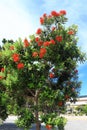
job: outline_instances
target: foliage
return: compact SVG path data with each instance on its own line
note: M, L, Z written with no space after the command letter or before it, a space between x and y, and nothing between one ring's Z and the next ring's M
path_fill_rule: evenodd
M32 123L34 123L34 115L31 113L31 111L29 111L29 109L26 108L22 109L19 114L18 120L16 121L16 123L20 128L24 128L24 130L29 130L30 127ZM22 114L21 113L22 113ZM21 116L20 116L21 115Z
M54 128L56 125L58 128L58 130L64 130L64 126L66 125L67 121L68 120L64 117L56 115L58 114L52 113L48 113L50 114L47 114L43 115L45 114L41 115L41 121L45 123L46 127L50 127L48 125L52 126Z
M66 125L67 121L67 119L66 118L61 116L62 117L59 117L55 118L55 124L58 128L60 130L64 130L64 126Z
M84 105L82 108L82 112L87 115L87 105Z
M57 112L61 113L61 112L65 106L66 101L68 100L72 102L75 102L80 90L81 83L78 79L78 75L77 64L78 62L82 62L82 64L85 60L85 55L80 49L77 45L78 40L77 33L77 27L78 26L74 25L68 27L64 26L68 19L66 17L66 11L62 10L60 12L52 11L50 15L45 14L40 18L40 22L43 27L42 28L38 28L35 34L30 36L30 40L29 41L26 37L23 42L20 38L14 42L11 40L4 40L4 43L0 51L0 82L2 85L1 87L3 92L7 94L9 98L7 98L8 102L9 103L7 105L11 104L12 106L12 99L14 102L14 104L17 104L18 112L22 110L24 107L33 113L34 113L36 123L38 124L39 122L39 112L48 113L53 113ZM26 117L21 115L23 114L21 113L20 112L21 121L25 120ZM29 128L29 124L26 123L28 119L27 118L25 124L23 121L23 126L27 127L27 124Z
M4 94L4 93L0 91L0 119L5 120L6 119L8 115L7 110L7 105L6 107L7 102L6 104L7 98L6 94Z
M55 124L54 123L54 119L56 116L56 114L54 113L46 113L48 114L43 114L40 116L41 122L45 123L45 125L52 125L52 128Z
M76 108L76 109L79 115L81 115L86 114L87 116L87 105L81 105L77 107Z

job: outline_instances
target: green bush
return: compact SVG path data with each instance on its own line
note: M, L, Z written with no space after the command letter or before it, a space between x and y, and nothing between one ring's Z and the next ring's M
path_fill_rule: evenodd
M32 123L34 123L34 116L28 108L23 108L25 109L22 109L20 113L18 114L20 114L17 121L16 122L17 126L21 128L24 128L24 130L29 130L29 128L30 128Z
M76 106L76 110L77 110L79 115L81 115L86 114L87 116L87 105L82 105L77 107Z
M5 105L0 105L0 119L4 120L8 117L7 110Z
M87 115L87 105L84 105L82 108L83 113Z
M17 114L19 109L20 109L18 105L16 104L12 105L10 104L8 105L7 106L7 110L8 114L18 115Z
M64 126L66 125L67 121L68 120L64 117L60 117L53 113L51 114L41 115L41 121L45 123L47 125L51 125L53 127L57 126L58 128L58 130L64 130Z
M55 124L54 125L54 120L53 120L56 116L56 114L54 113L46 113L48 114L44 114L40 116L41 120L41 122L45 123L46 125L50 125L54 126Z
M66 125L67 121L68 120L64 117L59 117L55 118L54 122L55 120L55 124L58 128L58 130L64 130L64 126Z
M4 94L4 92L3 93L0 91L0 119L5 120L8 117L8 114L7 114L7 106L6 105L7 105L7 100L6 100L6 97L8 95ZM1 89L1 86L0 86ZM1 85L1 84L0 84Z

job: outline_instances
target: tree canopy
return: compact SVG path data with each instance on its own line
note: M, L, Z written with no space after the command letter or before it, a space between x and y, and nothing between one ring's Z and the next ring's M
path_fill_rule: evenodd
M42 17L40 17L40 22L42 26L42 27L37 29L35 34L32 35L28 38L30 39L26 38L24 40L18 39L18 40L14 42L10 40L10 42L5 40L3 41L7 41L3 45L0 51L0 86L1 90L0 94L2 101L3 99L3 94L5 98L6 96L6 101L8 101L7 106L10 104L13 106L16 106L17 112L17 114L21 115L21 116L23 120L23 112L24 112L26 116L27 110L32 113L38 125L39 119L38 112L49 113L58 112L59 108L61 110L65 105L66 101L68 100L72 102L75 102L80 90L81 83L78 79L78 72L77 68L78 62L82 62L82 64L85 60L85 55L80 49L77 44L78 40L77 34L78 28L76 25L72 25L68 27L66 26L65 25L68 19L66 17L66 10L62 10L58 12L52 11L49 15L45 14L44 13ZM27 128L30 124L23 124L23 127ZM31 118L27 118L28 122L32 122ZM37 125L37 130L39 129Z

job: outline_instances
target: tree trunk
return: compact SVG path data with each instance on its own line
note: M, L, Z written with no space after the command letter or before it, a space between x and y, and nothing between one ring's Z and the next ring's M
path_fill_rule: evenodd
M36 124L36 130L40 130L41 125L39 120L39 116L38 105L38 100L39 90L36 90L35 98L34 103L34 104L36 107L35 112Z

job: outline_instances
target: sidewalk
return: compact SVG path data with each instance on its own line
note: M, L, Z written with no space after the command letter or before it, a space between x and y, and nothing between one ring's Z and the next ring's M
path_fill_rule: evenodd
M66 127L65 125L65 130L87 130L87 116L71 116L65 115L65 117L66 117L68 121ZM4 124L0 126L0 130L24 130L19 128L14 124L14 123L17 118L16 116L9 116L4 122ZM41 130L46 130L44 125L42 123ZM32 130L36 130L36 128L34 124L31 129Z
M78 116L72 115L74 116L68 115L62 115L65 117L69 120L87 120L87 116L83 115L84 116Z

